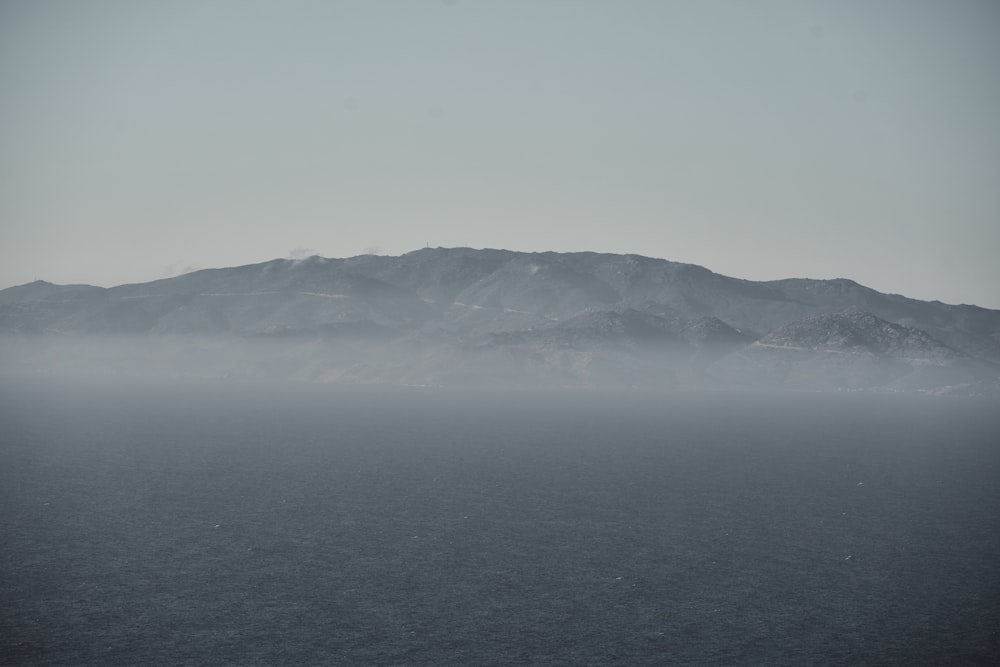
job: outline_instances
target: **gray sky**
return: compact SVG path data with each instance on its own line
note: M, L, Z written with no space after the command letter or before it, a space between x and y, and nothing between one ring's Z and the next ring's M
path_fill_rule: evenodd
M394 255L428 245L631 252L698 264L745 279L850 277L884 292L1000 307L1000 3L967 1L728 2L539 0L319 0L102 0L80 1L0 0L0 288L37 279L107 285L160 278L195 268L241 264L302 253L349 257L372 247Z

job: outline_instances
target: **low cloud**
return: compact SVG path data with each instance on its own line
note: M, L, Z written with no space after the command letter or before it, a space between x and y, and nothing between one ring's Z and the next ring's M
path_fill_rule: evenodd
M173 277L190 273L200 270L202 267L195 264L189 264L179 268L177 264L170 264L163 267L162 277Z
M318 250L314 248L296 247L289 251L287 257L288 259L299 260L320 254Z

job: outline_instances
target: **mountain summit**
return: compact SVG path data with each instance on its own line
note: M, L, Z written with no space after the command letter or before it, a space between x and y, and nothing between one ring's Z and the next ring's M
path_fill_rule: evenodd
M592 253L532 253L470 248L428 248L397 256L366 255L341 259L317 257L198 271L169 279L105 288L82 285L61 286L40 281L0 291L0 330L8 353L0 360L3 370L102 370L217 375L264 375L324 381L400 382L421 384L496 383L670 386L754 386L944 390L993 382L1000 362L1000 311L922 301L877 292L846 279L751 281L723 276L699 266L640 256Z

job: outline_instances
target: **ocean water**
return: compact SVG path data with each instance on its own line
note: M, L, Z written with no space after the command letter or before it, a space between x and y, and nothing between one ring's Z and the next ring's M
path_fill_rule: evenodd
M196 382L95 384L20 380L0 386L0 664L21 665L991 665L1000 662L1000 423L996 403L896 396L675 394L582 391L458 392L424 388L381 389Z

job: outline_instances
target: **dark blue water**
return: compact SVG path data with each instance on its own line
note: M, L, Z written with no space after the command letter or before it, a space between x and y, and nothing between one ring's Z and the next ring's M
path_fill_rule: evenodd
M426 389L356 390L309 387L248 387L222 383L92 386L11 381L0 389L0 660L14 665L831 665L996 664L1000 651L1000 423L995 404L885 396L699 396L585 392L459 393Z

